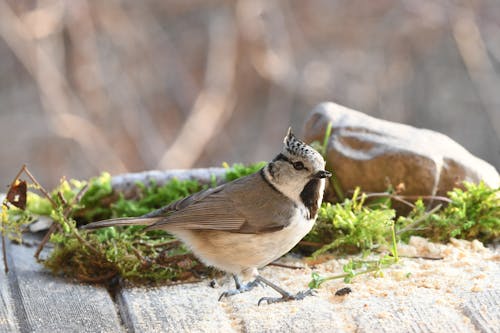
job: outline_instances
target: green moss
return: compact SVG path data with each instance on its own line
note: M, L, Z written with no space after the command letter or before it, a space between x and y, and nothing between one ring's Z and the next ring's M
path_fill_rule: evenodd
M23 211L12 206L2 205L2 232L16 239L20 238L21 230L39 216L50 216L59 226L49 239L55 246L43 263L56 273L62 273L84 281L106 282L117 276L137 283L188 280L210 272L192 257L187 249L171 235L163 231L144 232L143 226L105 228L90 232L78 229L76 225L106 218L128 216L139 216L205 188L195 181L180 181L175 179L161 186L154 183L138 185L138 197L126 200L123 196L113 197L110 174L105 173L86 182L65 179L50 194L54 207L50 200L31 191L28 194L27 209ZM360 274L378 271L397 260L395 245L397 241L405 241L412 235L424 236L437 241L447 241L451 237L470 239L477 238L484 242L490 242L500 237L500 189L490 189L482 183L476 185L465 183L466 190L456 189L448 193L450 202L445 208L436 207L430 210L421 199L416 201L412 212L406 216L397 217L391 206L394 193L388 193L386 197L367 202L366 196L357 189L352 197L340 203L323 203L319 211L317 223L305 239L307 243L297 246L295 251L302 252L313 244L317 246L314 256L330 251L341 253L367 252L384 249L392 255L382 255L380 259L370 262L353 262L340 277L349 280ZM227 169L225 179L229 181L257 171L264 166L262 162L249 166L239 164ZM311 282L317 286L333 277L317 277ZM86 188L84 196L79 194Z
M147 186L138 182L139 196L130 201L121 196L111 205L102 206L101 202L112 194L110 174L105 173L98 177L91 179L88 185L89 189L67 220L61 224L63 228L52 235L51 240L55 245L55 249L43 263L55 273L62 273L86 281L106 281L117 275L135 283L184 280L194 277L188 270L199 264L194 258L183 257L189 251L172 236L162 231L144 232L142 226L104 228L90 232L64 226L68 223L75 225L73 216L78 216L80 222L84 223L98 219L140 216L174 201L199 191L203 187L195 180L180 181L175 178L161 187L152 182ZM85 185L73 183L68 198L72 197ZM164 265L163 258L175 258ZM79 237L84 238L83 243Z
M324 203L319 210L317 222L312 230L305 238L306 241L324 244L320 249L314 252L313 257L328 251L355 252L370 250L381 245L387 245L387 237L396 212L392 209L371 209L364 206L365 199L358 188L351 199L347 199L342 203L330 204L332 203Z
M381 247L390 252L390 255L384 254L377 260L371 261L355 260L351 259L348 264L343 267L345 274L326 277L313 273L310 288L317 288L323 283L329 280L341 278L348 282L358 275L373 272L380 275L382 269L389 266L398 261L397 248L397 241L407 241L411 236L416 235L426 237L434 241L447 242L450 238L473 239L478 239L485 243L494 242L500 235L500 188L494 189L487 187L484 183L474 184L465 182L464 186L467 190L458 189L448 192L449 204L442 210L440 205L433 208L426 207L421 199L417 200L412 211L406 216L396 217L395 211L390 208L394 194L388 192L386 197L378 199L366 205L364 195L360 196L357 188L352 198L336 204L324 203L320 209L317 222L311 232L304 239L322 246L312 254L316 256L328 251L334 251L341 253L356 251L369 251Z
M266 162L259 162L250 165L246 165L238 163L234 164L231 168L228 164L223 164L227 171L226 170L225 178L226 182L228 182L239 178L245 176L252 174L258 171L266 165Z
M110 206L111 217L134 217L143 215L153 210L161 207L169 203L197 192L204 188L196 180L190 180L180 181L176 179L173 179L162 186L157 186L156 183L152 182L147 186L141 183L135 184L139 187L140 191L139 197L133 200L127 200L121 194L117 201Z
M148 184L137 183L138 195L133 199L125 199L121 194L112 202L108 202L114 197L111 185L111 176L106 172L97 177L93 178L88 181L62 180L59 186L49 194L55 206L45 197L29 191L26 211L11 207L7 209L3 206L2 214L3 218L2 231L10 235L17 235L16 239L20 240L20 234L23 227L35 220L37 216L49 216L60 226L50 237L50 242L54 244L54 248L42 263L55 273L60 273L85 281L105 282L111 280L115 275L137 283L185 280L193 279L200 274L207 274L211 272L190 255L188 249L171 235L161 230L144 232L144 226L118 227L105 228L93 231L79 230L76 225L106 218L139 216L206 188L194 180L181 181L174 179L161 186L152 182ZM227 168L226 180L235 179L259 170L264 163L258 163L248 166L238 164ZM79 193L85 189L87 191L78 199Z
M398 224L401 229L411 224L416 220L422 221L404 233L406 239L411 235L417 235L425 237L434 241L447 242L450 238L473 239L477 239L485 243L489 243L500 237L500 188L494 189L488 187L482 182L476 184L465 182L464 184L465 190L458 189L448 192L450 203L444 208L434 213L427 213L426 208L422 201L417 201L415 208L408 217L402 217L398 220Z

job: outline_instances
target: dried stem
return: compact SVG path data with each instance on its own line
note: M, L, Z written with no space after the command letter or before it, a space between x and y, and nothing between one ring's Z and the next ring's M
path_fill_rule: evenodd
M109 281L111 279L117 275L118 275L118 272L114 271L110 271L110 272L97 277L91 277L84 275L80 274L78 275L78 279L85 282L94 283L101 283Z
M303 240L299 242L299 245L305 246L309 246L317 248L320 248L327 244L317 242L307 241Z
M54 208L58 207L57 206L56 202L52 199L49 193L47 192L43 186L41 186L34 176L33 176L26 166L27 165L23 165L22 172L23 170L26 174L37 187L51 203Z
M34 257L38 260L39 260L39 256L43 249L45 245L48 241L53 233L54 232L58 229L59 225L53 222L52 222L51 226L45 234L37 248L37 249L35 252Z
M50 237L60 226L53 222L48 230L45 234L41 242L38 246L34 256L39 261L39 256L44 247L50 238ZM79 202L86 191L88 187L88 184L85 184L80 190L70 203L66 208L63 214L64 218L67 219L71 211L73 205ZM59 191L57 195L60 195L60 199L65 201Z
M269 266L273 266L285 268L296 270L300 269L304 269L304 267L291 265L276 262L272 262L267 265Z
M427 219L427 217L441 209L442 205L440 204L438 205L429 211L424 214L423 216L416 220L412 223L404 228L397 231L396 234L398 235L411 230L419 224Z
M177 240L173 240L169 241L156 244L151 244L141 241L136 241L132 244L137 245L145 246L151 248L155 248L164 247L163 251L164 250L168 250L178 246L181 244L181 241Z

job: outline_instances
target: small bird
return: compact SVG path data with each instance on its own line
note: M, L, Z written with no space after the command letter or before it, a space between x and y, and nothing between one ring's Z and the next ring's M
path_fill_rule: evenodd
M146 230L165 230L183 241L203 263L232 274L237 288L222 293L219 299L248 291L260 284L266 284L282 295L279 297L265 297L260 299L258 303L264 302L271 303L302 299L312 294L311 290L291 294L260 275L258 269L281 257L294 247L313 227L322 201L326 178L331 176L331 172L326 171L324 158L313 148L296 138L289 129L284 139L282 151L259 171L248 176L193 194L143 216L135 218L121 218L91 223L83 227L87 229L92 229L113 226L147 225ZM244 285L240 281L240 277L254 279Z

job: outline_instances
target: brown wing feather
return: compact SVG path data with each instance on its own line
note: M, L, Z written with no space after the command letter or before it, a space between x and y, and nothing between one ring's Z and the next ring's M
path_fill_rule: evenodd
M176 228L200 230L216 230L245 233L258 233L278 230L287 226L293 213L292 209L293 203L283 195L274 189L262 179L261 174L257 173L209 190L203 191L169 205L157 211L147 215L147 217L153 217L161 215L165 217L147 228L150 230Z
M156 210L142 216L143 217L159 217L168 215L170 213L184 209L187 207L204 199L212 194L220 192L226 184L224 184L214 188L210 188L193 194L189 196L178 200Z

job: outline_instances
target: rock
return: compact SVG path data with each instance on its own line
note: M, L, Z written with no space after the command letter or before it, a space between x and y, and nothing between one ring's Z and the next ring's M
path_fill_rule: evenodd
M36 221L30 224L29 227L30 232L34 233L37 232L49 229L53 222L53 221L50 217L44 216L39 216Z
M378 119L330 102L318 105L312 112L305 125L305 141L310 142L317 140L322 141L328 123L332 121L332 133L328 143L327 156L327 163L337 176L344 191L353 189L357 186L368 192L378 192L385 191L389 183L396 186L402 182L405 186L404 195L444 195L455 187L460 187L463 180L476 183L482 180L491 187L496 188L500 186L500 176L493 166L469 153L466 149L445 135L434 131Z
M149 184L153 182L159 186L163 185L174 178L180 181L191 180L196 180L203 185L213 183L220 184L224 182L224 178L227 171L225 168L219 167L215 167L211 168L189 169L167 170L163 171L155 170L147 171L136 173L130 173L113 176L111 182L112 187L115 195L121 194L128 199L136 197L141 190L137 187L137 183Z

